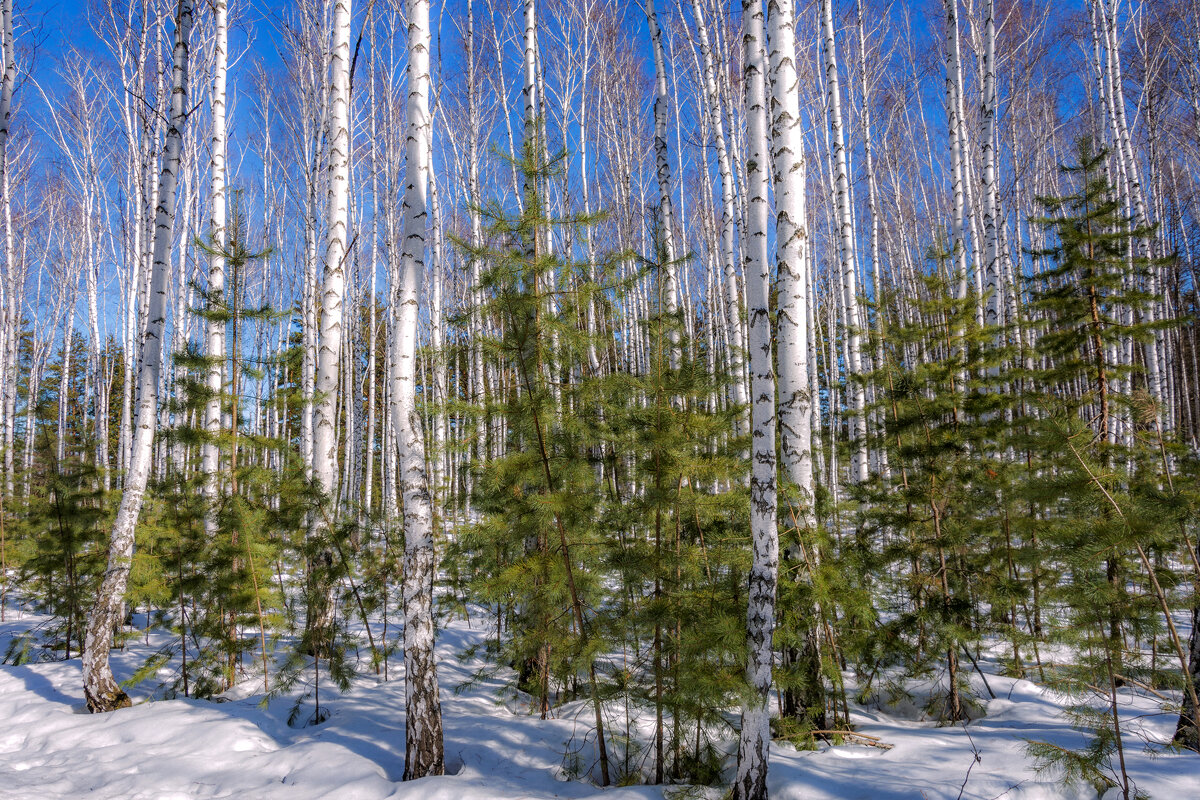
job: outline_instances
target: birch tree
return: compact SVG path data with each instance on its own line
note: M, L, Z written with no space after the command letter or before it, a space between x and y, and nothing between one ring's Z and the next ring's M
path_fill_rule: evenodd
M862 372L862 320L859 312L856 239L850 192L849 171L831 0L821 0L820 5L831 153L833 163L837 237L841 268L842 298L845 308L847 371L847 391L851 400L851 481L858 483L866 480L868 468L866 433L866 403L865 386L858 379Z
M337 496L338 464L337 426L339 369L343 336L343 304L345 289L349 204L350 109L349 100L351 0L335 0L333 8L332 45L329 54L329 110L325 252L322 277L318 351L315 385L317 400L315 407L313 474L325 496L333 502Z
M408 0L408 31L406 177L403 206L404 226L399 281L395 298L393 382L395 431L398 444L405 538L403 592L405 625L404 640L406 675L406 750L404 780L410 780L444 773L442 725L434 643L433 588L436 566L433 538L433 518L421 420L416 405L416 348L419 302L425 263L428 188L431 145L430 107L430 29L428 0Z
M722 103L716 76L717 67L701 0L690 0L703 62L703 88L706 108L713 137L715 141L721 194L721 208L720 249L723 280L726 331L733 375L733 399L737 405L744 406L748 401L743 365L744 343L742 332L742 305L737 286L735 243L738 215L735 197L736 190L729 148L726 137Z
M806 169L795 50L795 20L791 0L768 0L767 9L771 95L771 159L775 198L776 233L778 402L779 449L788 478L800 491L800 504L795 516L806 551L814 545L812 534L816 525L812 454L812 414L808 353L808 225L806 205ZM789 691L784 713L818 714L817 725L823 728L824 700L816 689L800 699L801 708L787 708L795 695ZM821 685L815 623L809 626L806 682L815 688ZM808 564L817 563L810 552ZM785 652L785 658L796 656Z
M985 255L984 264L986 299L985 323L989 325L996 325L999 321L1000 297L1000 223L998 217L999 196L996 169L996 126L997 102L995 52L995 17L994 0L986 0L984 12L984 38L982 60L983 78L981 112L983 127L982 133Z
M300 455L308 477L312 478L315 460L314 417L320 299L319 248L321 166L324 161L323 148L329 111L327 99L329 91L325 54L331 50L327 26L322 25L319 0L307 0L299 3L294 24L286 25L283 32L290 57L287 64L293 87L285 102L296 105L297 114L284 114L281 119L289 131L292 149L289 154L299 165L299 186L295 192L297 210L302 218L302 246L304 269L300 301L301 311L302 362L299 379L302 408L300 414Z
M786 0L768 0L768 17L770 45L772 165L775 191L778 312L779 414L780 452L789 477L802 492L801 524L807 527L813 522L813 495L811 401L808 391L809 380L807 299L808 295L808 227L805 192L807 172L799 100L799 81L795 58L795 22L791 3Z
M674 236L675 224L670 157L667 136L668 117L670 101L662 36L655 7L654 0L646 0L646 14L651 40L655 73L654 128L654 147L656 162L656 175L659 192L659 213L663 252L664 308L667 315L677 314L679 303L679 294ZM673 347L677 347L678 334L673 332Z
M88 616L83 651L83 677L86 702L92 712L109 711L130 705L130 699L115 681L108 660L114 630L122 622L125 594L132 559L136 526L141 510L152 464L167 301L167 285L174 218L176 188L187 105L190 36L193 23L193 0L179 0L176 11L171 84L170 114L159 181L153 243L153 260L147 317L137 372L138 391L133 439L134 446L110 540L107 567L95 603Z
M969 274L965 237L968 209L966 194L966 152L963 133L964 122L958 14L958 0L943 0L945 45L945 97L951 158L951 172L953 203L951 263L954 271L952 278L958 299L967 297ZM964 331L958 330L955 335L961 341Z
M18 332L20 327L22 284L15 254L12 203L11 153L9 149L12 101L17 72L12 0L0 2L0 46L3 60L0 78L0 211L3 227L4 286L0 306L0 416L4 417L0 430L0 447L4 452L4 485L0 493L0 518L3 513L3 497L12 498L13 491L18 363Z
M749 344L751 383L751 448L750 507L752 562L748 578L747 613L747 680L751 693L743 704L737 771L733 792L734 800L764 800L767 796L767 770L771 735L769 696L772 683L772 645L778 565L775 390L770 313L770 266L768 258L768 173L767 112L764 17L762 0L743 0L744 91L747 120L747 238L744 258L750 339Z
M1094 55L1099 64L1100 95L1107 113L1108 127L1115 146L1115 163L1121 186L1135 222L1142 227L1152 224L1138 157L1134 151L1131 131L1127 116L1120 42L1117 30L1117 20L1120 10L1120 0L1090 0L1092 15L1092 32ZM1164 397L1163 379L1159 351L1163 344L1157 330L1143 346L1143 357L1146 367L1148 390L1152 398L1161 403ZM1154 323L1159 315L1160 289L1156 266L1152 266L1147 277L1147 291L1157 298L1148 310L1149 320ZM1159 421L1166 427L1170 427L1170 413Z
M212 119L212 130L210 148L210 236L208 288L212 301L218 302L225 286L226 170L226 97L228 30L228 6L226 0L216 0L213 6L213 20L215 33L213 75L210 98ZM206 324L206 354L212 360L205 380L211 395L205 409L204 427L209 436L215 436L221 425L221 405L225 352L225 322L211 317ZM203 444L201 468L206 477L205 490L210 503L215 503L217 494L218 449L214 441ZM208 535L213 536L216 530L215 507L210 507L205 523Z

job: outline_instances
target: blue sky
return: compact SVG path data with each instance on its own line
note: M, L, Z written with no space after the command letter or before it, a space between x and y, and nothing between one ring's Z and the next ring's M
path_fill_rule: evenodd
M19 41L39 43L35 62L22 64L22 71L33 74L48 94L56 94L56 64L69 44L97 55L108 50L89 23L89 8L103 4L107 0L15 0ZM274 20L291 6L291 0L232 0L235 15L231 35L231 56L242 58L230 75L233 106L247 108L249 84L242 82L252 61L258 60L270 67L279 63ZM910 11L919 46L927 46L934 61L931 74L921 81L920 90L925 101L925 112L935 133L944 122L938 60L940 36L931 29L939 18L941 3L937 0L897 0L890 6L892 18L882 21L885 30L895 34L901 11ZM432 0L433 24L441 24L441 51L443 75L448 85L457 83L458 37L455 21L465 19L465 0ZM246 148L257 122L248 114L233 114L231 137L231 163L235 169L240 162L246 176L258 173L255 151ZM649 45L645 19L637 0L621 0L627 3L623 22L635 45L646 56ZM1065 107L1077 106L1082 93L1075 78L1060 82L1060 102ZM42 113L42 100L31 86L18 97L30 119ZM1058 0L1053 7L1054 19L1061 21L1082 7L1082 0ZM369 0L354 0L353 36L357 37ZM840 37L842 69L849 70L851 37ZM491 141L500 151L507 148L502 123L492 132ZM678 6L674 0L661 3L660 14L675 16ZM855 0L834 0L839 12L853 12ZM685 73L690 70L688 56L681 53L675 67ZM475 0L477 21L486 15L486 2ZM518 78L511 63L506 76L510 85ZM496 0L497 7L520 6L513 0ZM738 0L723 0L723 7L741 9ZM518 59L517 44L512 44L506 57ZM544 13L543 23L549 30L556 22ZM642 70L649 73L649 58L642 57ZM454 197L446 196L446 208L453 207ZM853 85L853 78L843 84L843 92ZM593 168L600 154L592 151ZM810 9L808 0L797 4Z

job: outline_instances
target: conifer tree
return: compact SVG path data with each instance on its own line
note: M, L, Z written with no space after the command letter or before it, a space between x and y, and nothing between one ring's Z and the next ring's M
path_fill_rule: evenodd
M37 489L31 496L22 515L22 529L19 533L25 553L21 560L18 583L41 612L54 618L51 627L40 630L38 638L56 650L62 648L66 659L78 654L82 644L82 627L86 610L94 597L104 565L104 526L107 516L103 490L99 486L95 470L88 465L74 460L59 463L51 450L39 465L32 480Z
M1188 659L1172 618L1168 590L1179 579L1155 564L1149 552L1180 554L1182 528L1149 501L1169 482L1169 463L1159 459L1161 441L1145 435L1158 415L1145 398L1145 366L1121 356L1129 343L1147 343L1165 323L1149 321L1153 295L1146 289L1153 262L1141 254L1148 251L1139 244L1154 232L1124 215L1125 206L1104 175L1105 153L1086 138L1077 143L1076 163L1062 168L1073 189L1066 196L1041 199L1047 215L1037 220L1050 234L1051 245L1037 253L1048 260L1047 268L1031 279L1032 308L1041 325L1037 348L1042 366L1030 376L1038 418L1029 423L1032 447L1041 459L1041 472L1027 490L1053 511L1044 524L1046 545L1064 573L1048 593L1067 609L1054 635L1078 653L1074 663L1054 671L1053 681L1080 698L1070 711L1075 725L1089 735L1088 746L1077 753L1040 741L1029 747L1042 766L1061 769L1068 780L1084 780L1098 787L1118 787L1126 799L1138 793L1127 772L1118 691L1130 680L1153 685L1158 679L1133 643L1165 634L1186 676Z
M547 217L534 194L527 194L523 211L509 215L497 202L486 208L489 245L468 251L482 266L483 315L497 320L497 334L483 343L490 367L506 378L507 392L485 411L506 419L505 455L475 465L473 506L482 518L459 537L449 558L467 580L467 597L495 607L497 631L492 657L515 668L517 686L542 714L583 690L608 704L620 701L653 714L652 753L641 753L637 735L606 734L607 743L621 742L623 752L609 752L610 770L621 780L714 782L720 775L721 712L744 691L744 615L739 612L750 558L746 538L745 439L728 435L744 409L712 406L710 398L725 391L734 377L713 367L699 335L689 337L681 308L669 309L662 272L667 256L659 237L656 255L621 280L616 277L627 254L615 252L597 264L575 263L540 251L538 232L552 225L562 230L593 224L598 216ZM605 353L612 344L587 332L581 314L590 306L608 314L634 284L640 284L653 300L636 333L647 343L644 368L602 375L579 369L591 347ZM542 167L535 154L516 164L533 186L558 163ZM603 664L614 651L622 653L620 664Z
M492 459L478 480L475 504L484 518L464 540L476 559L496 563L474 583L483 600L508 604L513 618L505 655L519 670L519 687L534 697L537 710L544 718L550 712L552 684L565 689L584 679L594 712L602 783L610 782L597 660L606 643L590 612L604 575L595 562L601 489L591 460L596 442L595 415L588 412L591 378L568 379L567 365L585 362L588 336L575 324L595 288L584 279L589 270L542 246L548 230L590 224L589 217L551 218L538 188L561 167L562 157L545 158L536 137L529 138L517 166L526 179L523 207L515 216L495 201L483 209L492 244L474 248L460 244L475 260L487 265L481 278L486 313L499 319L499 334L484 343L494 369L506 376L508 388L496 411L505 414L508 441L502 458Z
M887 662L903 663L906 676L934 671L944 677L944 695L934 702L934 714L945 721L956 722L972 717L962 658L983 634L976 610L982 602L995 602L989 591L999 579L993 566L978 557L996 547L988 532L997 528L999 454L1004 450L1004 394L998 390L995 368L1005 355L996 345L997 331L976 326L974 296L956 297L943 276L926 276L923 298L914 304L914 323L892 327L885 351L890 357L876 378L890 389L879 400L891 472L865 491L867 529L878 537L878 548L861 543L865 573L897 577L896 593L908 600L892 620L881 623L873 641L859 643L874 652L874 669Z
M1138 344L1148 341L1164 323L1148 321L1148 306L1156 299L1145 290L1152 262L1135 245L1152 234L1154 229L1136 225L1122 214L1124 204L1108 182L1104 169L1107 153L1085 137L1077 144L1077 164L1063 166L1064 177L1076 185L1073 192L1064 196L1040 198L1047 215L1035 219L1053 238L1053 246L1034 252L1048 266L1030 278L1035 325L1039 325L1037 349L1046 366L1036 374L1036 386L1046 403L1053 397L1066 398L1068 409L1087 416L1101 449L1115 444L1114 418L1119 412L1127 419L1132 411L1133 396L1115 391L1124 377L1135 372L1144 379L1144 372L1137 363L1115 357L1116 349L1131 339ZM1083 385L1083 392L1074 390L1077 381Z
M594 402L603 406L602 433L608 452L638 454L623 482L612 481L605 495L606 561L625 589L609 601L608 623L616 640L644 653L639 669L629 670L623 690L634 702L654 710L653 783L669 779L708 783L720 772L709 730L720 721L719 713L742 689L743 674L734 667L744 636L744 622L737 610L738 580L743 580L749 564L744 539L746 491L737 481L744 469L745 438L727 436L744 410L736 406L714 410L706 399L726 390L732 376L710 370L699 339L688 336L682 312L668 302L665 272L668 251L659 235L656 258L644 260L641 279L649 282L653 304L641 327L648 346L648 370L609 378L600 384ZM628 497L620 482L635 487ZM716 492L714 486L733 488Z
M268 254L250 250L240 205L235 198L225 242L197 243L205 252L218 254L227 266L227 282L213 291L194 287L202 303L191 311L210 325L224 328L225 353L207 355L194 342L175 355L179 378L170 412L181 422L163 437L175 451L212 453L211 471L195 471L176 458L157 487L154 524L144 533L142 558L156 561L150 574L164 577L167 606L174 616L183 666L180 679L184 693L206 696L232 688L244 666L244 655L257 651L264 687L269 688L271 639L280 626L283 597L273 569L282 552L289 523L300 522L294 510L305 505L306 493L284 485L296 468L290 464L280 471L270 467L268 453L286 460L286 443L246 430L244 386L265 380L270 362L248 356L247 345L257 326L274 324L281 316L267 304L247 308L246 278L250 267ZM205 411L215 404L218 410L216 426L205 420ZM209 376L219 375L215 391Z
M14 567L15 583L27 601L50 619L22 635L14 636L4 660L21 661L33 658L32 647L39 644L43 651L69 660L81 651L85 613L92 603L104 566L105 546L104 527L111 521L110 510L98 473L85 456L91 439L83 414L83 387L78 375L64 375L63 365L71 359L82 360L86 351L82 338L67 332L56 362L50 368L38 391L31 394L28 378L23 389L33 425L26 435L33 437L30 468L22 477L29 490L21 503L6 554L6 566Z

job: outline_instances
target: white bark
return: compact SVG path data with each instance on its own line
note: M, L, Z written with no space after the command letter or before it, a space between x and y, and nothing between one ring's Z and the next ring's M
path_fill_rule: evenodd
M225 287L226 195L226 89L228 34L228 9L226 0L216 0L213 6L215 35L213 75L211 94L212 127L210 165L210 244L208 280L208 290L213 301L222 299ZM211 319L206 321L206 355L213 361L209 366L205 384L212 395L205 406L204 427L209 436L216 437L221 425L221 402L219 396L223 386L225 348L225 322ZM201 469L205 477L205 492L210 505L205 518L206 531L210 537L216 533L215 503L217 496L218 448L214 442L206 442L202 449Z
M736 204L734 179L729 150L724 129L723 104L718 90L715 61L701 0L692 0L691 4L697 27L697 34L704 66L704 87L705 103L716 147L721 189L721 258L726 316L725 320L735 403L744 407L748 401L747 389L744 374L744 339L742 333L742 306L737 285L735 243L738 215Z
M837 226L841 264L843 299L846 311L845 316L848 383L847 390L852 402L850 437L852 452L850 474L852 482L861 482L867 479L866 405L865 388L858 378L862 372L862 327L858 301L856 242L851 204L849 174L843 120L831 0L820 0L830 135L834 173Z
M867 44L863 15L862 0L857 0L856 4L862 91L862 117L865 177L868 189L868 203L870 252L873 287L873 298L876 304L874 316L875 344L873 368L882 369L885 363L884 350L884 309L880 306L883 290L880 233L881 225L878 192L878 183L875 167L871 99L871 82L869 76ZM885 478L890 474L886 447L881 444L875 452L877 472ZM884 415L877 410L874 417L875 430L881 434ZM876 388L872 401L878 396Z
M764 54L765 40L762 0L742 0L747 150L746 172L748 209L744 264L750 339L752 470L750 482L750 513L753 559L748 578L747 615L747 680L753 694L743 705L737 771L733 789L734 800L764 800L767 796L767 773L770 742L770 714L769 697L772 680L772 640L778 565L778 552L775 429L775 391L770 312L770 265L768 255L768 180L767 107Z
M0 77L0 204L0 214L3 218L3 251L5 271L5 294L3 307L0 311L0 413L3 417L1 446L4 452L4 497L12 498L13 492L17 384L18 378L18 331L20 327L22 286L15 255L11 195L12 191L11 160L8 144L10 131L12 100L17 71L13 22L12 0L4 0L0 5L0 25L2 25L3 73Z
M395 313L394 418L398 446L405 535L403 591L405 625L404 636L406 674L406 755L404 780L443 774L443 738L434 644L433 587L436 565L433 538L433 522L421 421L416 406L416 346L420 289L424 270L431 135L430 114L430 29L428 0L408 0L408 30L406 184L404 192L404 233Z
M986 0L985 9L983 61L982 114L983 129L982 134L983 170L985 258L984 269L986 300L985 323L990 326L998 324L999 318L1001 286L1000 265L1000 232L998 216L998 192L995 157L997 100L995 61L995 35L994 0Z
M430 462L432 468L431 487L435 504L444 507L444 499L450 488L448 484L449 468L449 425L447 412L448 388L447 359L443 318L443 290L447 268L443 243L443 224L439 201L437 178L432 166L432 147L425 154L430 160L428 168L429 211L431 215L432 246L431 253L432 268L429 277L432 297L429 309L431 357L430 369L433 406L433 457Z
M661 266L662 270L664 312L670 316L678 312L679 296L674 235L675 227L671 169L667 136L669 101L666 63L654 0L646 0L646 14L651 39L655 72L654 131L654 146L656 162L656 175L659 193L659 213L664 262ZM672 333L672 361L677 360L678 333Z
M813 493L811 399L809 394L808 331L808 271L807 256L806 167L799 97L799 80L795 57L795 22L791 0L770 0L768 4L769 50L772 96L771 110L772 156L776 210L776 259L778 282L778 406L781 456L789 477L801 491L800 525L808 528L813 522Z
M1092 33L1096 58L1101 61L1102 94L1104 98L1112 136L1116 144L1116 156L1127 202L1132 208L1135 223L1140 226L1149 226L1151 221L1141 178L1141 169L1134 150L1125 108L1124 83L1116 21L1119 11L1119 0L1091 0L1093 11ZM1153 338L1142 346L1148 389L1152 397L1161 405L1164 398L1164 381L1160 367L1160 350L1166 345L1159 332L1155 332ZM1150 267L1146 289L1155 299L1149 308L1150 316L1147 322L1157 321L1160 288L1155 266ZM1163 428L1170 428L1170 408L1164 408L1159 414Z
M468 14L466 50L467 62L468 119L467 187L470 223L470 246L478 249L483 243L482 216L482 200L479 176L479 141L482 127L479 103L479 81L474 30L473 0L467 0ZM472 257L469 264L471 283L471 329L472 338L470 350L471 366L471 401L478 410L474 430L474 456L478 461L487 458L487 420L485 411L487 391L483 350L484 323L480 260ZM468 508L471 502L474 468L466 471Z
M965 243L966 208L965 191L965 155L959 130L964 123L962 110L960 53L957 0L943 0L945 45L945 89L949 139L951 154L953 208L952 254L953 276L958 299L966 298L968 291L968 267Z
M157 149L169 111L169 97L165 87L166 78L161 47L157 46L161 19L156 11L144 5L138 10L129 3L124 24L130 33L122 33L116 49L121 64L125 90L122 113L128 147L126 154L127 224L131 230L125 255L124 318L123 343L124 371L118 439L117 466L124 473L128 472L132 455L136 366L139 362L153 261L154 213L158 206L159 184L154 178ZM145 99L151 92L147 74L155 76L153 89L154 105L148 105ZM155 64L150 68L149 53L155 54Z
M536 57L537 39L537 0L524 0L523 78L522 91L525 136L528 138L535 129L535 124L542 112L538 101ZM520 158L514 149L514 157Z
M152 462L162 354L162 342L167 304L167 280L170 267L170 249L175 211L175 193L187 103L187 82L190 36L193 19L192 0L178 0L173 55L171 111L159 184L153 243L153 265L144 338L137 375L138 395L133 437L134 447L110 541L107 568L94 606L89 613L83 651L84 696L91 711L107 711L129 704L129 699L114 681L108 659L113 631L120 623L133 552L135 529L142 505Z
M314 431L313 473L323 492L332 500L336 500L338 473L337 408L339 366L341 353L348 225L350 128L349 88L350 54L351 0L335 0L333 17L333 39L329 63L330 87L328 96L329 112L325 253L321 294L319 337L315 386L317 396Z
M60 371L58 413L56 437L56 459L60 465L64 464L66 456L66 438L70 403L69 395L72 378L73 359L74 309L75 293L77 289L77 282L71 285L71 298L69 302L64 328L62 364Z
M368 69L369 84L368 97L368 113L371 161L371 172L370 185L372 208L370 234L371 239L369 264L370 272L367 389L367 422L364 481L363 511L368 515L373 511L375 448L377 425L376 402L377 396L378 326L377 311L378 305L377 278L379 266L379 222L380 208L379 174L382 167L380 156L381 147L377 137L377 117L376 68L372 64ZM370 31L370 51L373 57L377 53L375 28L372 24Z

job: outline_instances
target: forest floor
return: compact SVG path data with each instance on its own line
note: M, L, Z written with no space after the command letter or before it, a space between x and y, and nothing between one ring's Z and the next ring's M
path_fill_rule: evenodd
M84 709L79 659L0 666L0 799L25 800L84 797L129 800L212 798L310 798L446 800L572 799L721 798L721 787L641 786L604 789L570 775L595 771L590 707L572 702L556 709L552 719L542 720L504 689L503 673L456 692L484 663L457 657L486 637L476 616L474 628L458 618L439 633L439 673L445 729L446 776L401 784L404 749L404 689L402 656L392 656L387 682L366 668L345 695L322 683L319 700L329 716L321 725L289 725L289 716L302 721L312 716L311 684L261 705L261 676L243 683L217 701L178 699L151 701L174 676L177 660L131 690L134 707L94 717ZM856 730L891 748L846 744L802 751L782 742L772 747L768 786L775 800L942 798L950 800L1033 800L1096 797L1091 787L1067 788L1053 774L1036 774L1024 744L1030 738L1078 749L1085 741L1062 712L1071 700L1034 683L995 675L996 663L986 657L979 663L994 700L977 672L970 676L985 715L964 726L941 726L922 718L921 686L908 687L917 698L882 706L850 705ZM1177 720L1152 693L1126 688L1119 692L1128 772L1136 788L1153 799L1200 798L1200 755L1165 751ZM119 679L127 678L168 640L165 631L134 638L112 658ZM18 636L43 620L11 605L0 629L0 654ZM649 740L621 707L610 708L610 736ZM611 744L618 771L645 769L647 748L628 754ZM727 777L731 777L736 743L732 730L725 736Z

